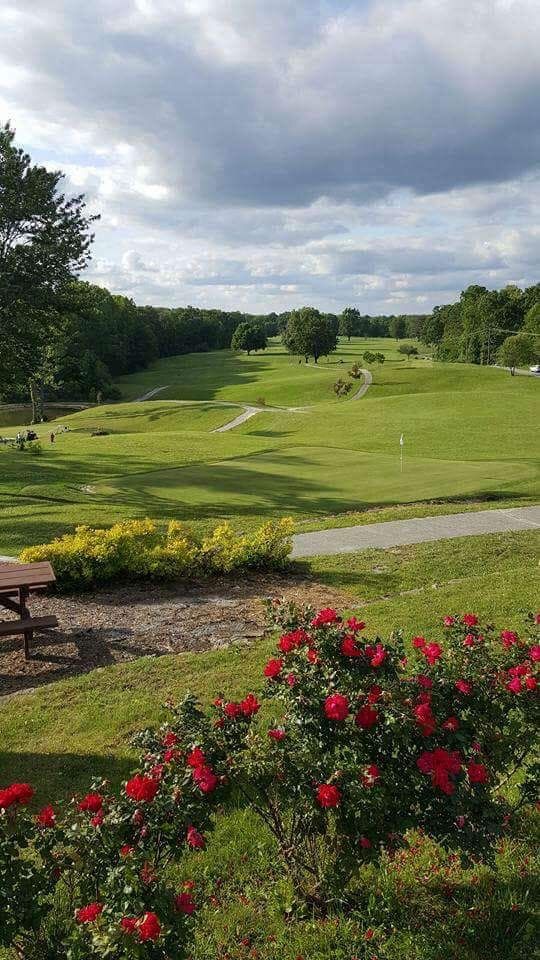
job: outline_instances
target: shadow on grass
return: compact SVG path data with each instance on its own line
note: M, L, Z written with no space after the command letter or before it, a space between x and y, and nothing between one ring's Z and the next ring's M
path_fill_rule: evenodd
M39 753L11 752L0 751L0 783L25 782L32 784L36 792L33 804L34 808L42 806L46 801L56 801L60 798L70 799L74 795L88 791L93 777L102 777L111 783L112 787L118 787L122 781L128 778L136 763L136 755L114 756L110 754Z

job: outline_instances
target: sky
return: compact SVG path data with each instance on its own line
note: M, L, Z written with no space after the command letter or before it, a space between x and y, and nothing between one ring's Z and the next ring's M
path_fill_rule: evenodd
M99 212L92 262L84 277L143 304L208 306L267 313L309 304L335 313L352 304L365 313L426 313L436 304L451 302L471 282L497 288L513 282L521 286L540 281L540 0L25 0L2 0L0 7L0 118L16 127L17 140L38 163L66 172L65 191L86 194L91 212Z

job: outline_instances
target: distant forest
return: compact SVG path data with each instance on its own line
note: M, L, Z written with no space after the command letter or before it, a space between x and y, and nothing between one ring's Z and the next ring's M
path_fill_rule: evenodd
M239 324L246 321L263 326L267 336L276 336L285 328L289 313L258 315L189 306L174 308L138 306L129 298L111 294L108 290L86 282L73 281L60 294L56 304L56 321L53 336L46 345L47 365L51 373L44 384L48 399L86 401L119 399L120 393L113 381L119 376L142 370L159 358L194 352L203 352L230 348L233 334ZM361 316L358 311L349 307L349 322L354 321L350 335L382 337L399 335L418 336L421 318L410 318L380 317ZM11 382L9 388L0 386L0 401L9 402L27 401L29 384L21 373L21 382ZM341 317L327 314L339 330Z
M229 349L235 329L244 322L262 326L267 336L275 336L284 332L289 312L258 315L189 306L174 308L138 306L130 299L86 282L73 281L64 288L56 304L55 336L46 344L47 363L51 373L46 382L47 399L86 401L119 399L120 393L114 382L117 377L144 369L157 359L185 353ZM346 307L340 315L326 314L341 336L415 338L433 348L436 359L476 363L495 363L500 346L510 335L527 334L540 346L540 283L524 290L512 285L495 292L476 284L464 290L458 302L435 307L431 315L367 315L352 307ZM28 394L27 380L21 375L21 381L0 388L0 401L26 401Z

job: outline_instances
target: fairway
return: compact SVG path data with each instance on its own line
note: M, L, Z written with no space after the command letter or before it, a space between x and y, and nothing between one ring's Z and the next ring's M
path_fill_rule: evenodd
M137 396L159 385L169 386L153 400L96 407L59 419L71 429L49 444L47 427L41 428L42 452L39 457L5 446L0 448L1 506L0 553L16 553L23 547L67 532L77 523L99 524L127 517L179 518L205 525L225 517L242 528L272 517L290 515L298 521L340 525L340 515L365 509L435 500L498 498L506 502L531 502L538 498L540 473L535 425L540 418L540 385L533 377L512 377L494 368L401 359L395 340L342 340L336 354L318 364L300 364L275 341L267 352L248 357L227 351L170 358L119 382L127 396ZM362 399L336 398L331 387L367 349L383 351L387 362L372 367L373 383ZM244 403L263 403L282 408L265 410L226 434L212 432L238 415ZM399 437L404 434L404 462L401 470ZM91 436L99 428L107 435Z

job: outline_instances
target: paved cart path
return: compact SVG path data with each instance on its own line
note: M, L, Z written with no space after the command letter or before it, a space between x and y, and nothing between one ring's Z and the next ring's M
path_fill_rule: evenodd
M497 509L421 518L329 529L311 533L299 534L293 537L293 558L338 554L370 548L384 548L443 539L528 529L540 529L540 505L510 509Z

